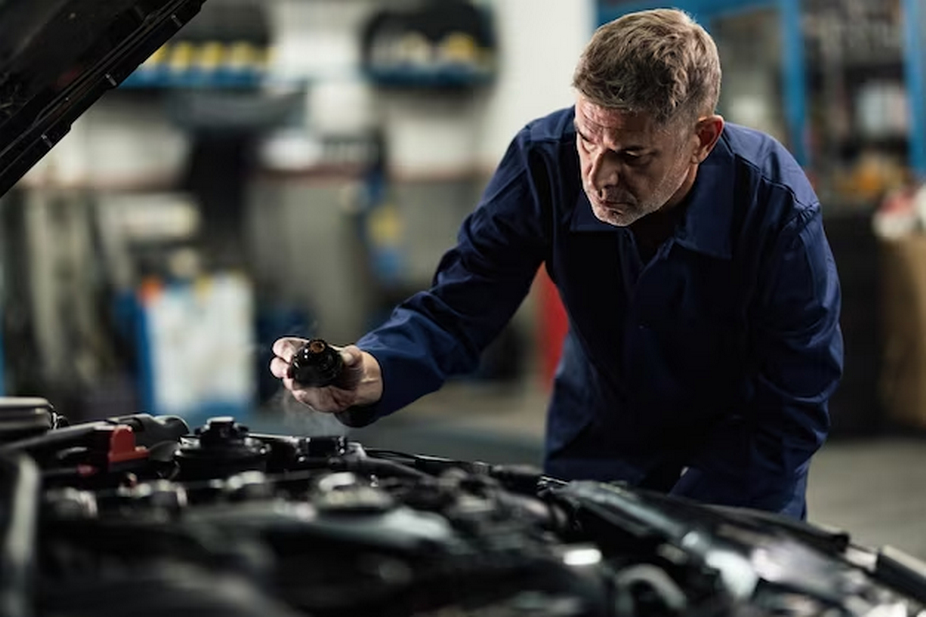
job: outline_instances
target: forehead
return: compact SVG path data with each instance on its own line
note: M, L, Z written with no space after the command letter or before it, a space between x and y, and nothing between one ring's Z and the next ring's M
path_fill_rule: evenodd
M659 141L664 132L658 126L650 114L643 112L629 112L603 107L591 102L580 94L577 99L576 108L576 123L578 127L586 136L620 141L633 140Z

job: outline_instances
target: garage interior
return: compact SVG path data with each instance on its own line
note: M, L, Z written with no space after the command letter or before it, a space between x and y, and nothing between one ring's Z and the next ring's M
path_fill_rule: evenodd
M349 431L330 419L296 408L269 373L270 345L279 335L316 336L347 345L381 320L397 302L425 286L515 132L528 121L573 102L570 80L579 53L596 25L632 10L663 5L639 0L489 0L447 3L406 0L208 0L199 16L75 124L70 134L0 202L3 396L42 396L74 421L138 412L181 415L195 425L214 415L232 415L255 429L317 434L344 433L364 444L470 460L540 463L547 393L563 330L563 315L548 280L541 274L515 319L486 353L478 374L457 381L370 427ZM848 530L862 544L895 546L926 559L926 280L926 62L923 0L691 0L689 10L716 36L725 70L720 112L727 120L767 131L791 149L816 186L843 288L842 326L846 345L845 376L831 403L833 433L811 467L809 521ZM431 31L455 33L438 39Z

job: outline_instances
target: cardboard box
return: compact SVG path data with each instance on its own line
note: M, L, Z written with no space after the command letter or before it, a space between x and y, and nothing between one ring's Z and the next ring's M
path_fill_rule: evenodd
M909 427L926 428L926 234L913 234L899 239L881 240L882 294L881 300L882 328L884 339L884 356L879 388L884 410L892 422Z

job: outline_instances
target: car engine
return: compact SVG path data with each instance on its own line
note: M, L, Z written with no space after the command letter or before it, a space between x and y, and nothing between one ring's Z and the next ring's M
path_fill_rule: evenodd
M847 535L755 511L710 507L620 485L588 481L561 482L530 467L497 465L367 448L342 436L310 437L254 433L230 417L216 417L192 431L181 418L138 414L70 425L42 399L13 399L0 404L0 531L2 535L0 614L10 617L220 616L241 617L339 616L490 617L838 615L897 616L926 615L926 580L922 563L894 549L875 551L852 545Z

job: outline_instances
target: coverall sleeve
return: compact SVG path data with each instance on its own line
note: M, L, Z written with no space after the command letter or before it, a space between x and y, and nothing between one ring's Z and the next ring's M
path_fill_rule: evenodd
M356 345L374 356L382 368L383 396L378 403L362 410L350 410L338 417L347 425L363 425L403 407L420 397L439 388L448 377L473 371L477 368L481 351L493 340L512 316L528 292L535 274L544 257L546 238L543 209L549 202L548 192L542 189L546 166L538 154L532 157L529 146L529 129L525 128L512 142L485 190L478 206L463 222L458 234L458 243L441 258L430 288L409 298L397 307L386 322L360 339Z
M823 443L829 430L828 402L842 375L843 345L839 326L840 290L835 264L824 233L819 206L802 210L785 227L776 239L757 288L757 302L753 312L748 384L750 407L737 417L720 423L708 436L672 493L715 504L735 504L784 513L801 519L805 516L804 496L809 459Z

